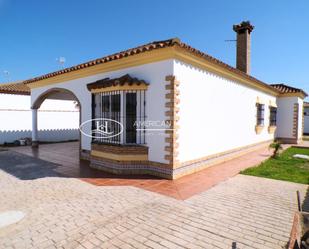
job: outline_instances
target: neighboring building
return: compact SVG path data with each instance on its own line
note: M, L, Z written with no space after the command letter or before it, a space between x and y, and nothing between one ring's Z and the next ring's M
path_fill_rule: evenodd
M37 118L37 110L44 99L53 96L65 99L74 97L80 103L82 129L84 133L81 137L81 157L91 160L91 166L115 173L133 173L150 174L173 179L200 170L213 164L267 144L276 139L290 143L297 143L302 140L303 128L303 100L308 95L302 90L281 84L270 85L250 76L250 37L253 27L248 21L234 26L234 30L237 34L237 68L232 67L176 39L157 41L45 75L24 81L31 90L31 98L33 118L33 145L36 146L38 138L36 130ZM97 134L94 140L89 135L108 126L106 131L117 134L109 139L103 138L104 134ZM117 122L89 122L93 119L109 118L123 124L123 132Z
M309 104L308 102L304 102L304 133L305 135L309 135Z
M31 138L32 134L31 127L32 129L32 121L30 105L31 103L30 89L24 83L16 82L18 83L0 84L0 144L11 143L22 138ZM79 139L79 133L78 129L79 123L79 111L73 101L53 100L50 99L45 101L39 111L40 121L38 125L40 140L49 142L60 141L75 140Z

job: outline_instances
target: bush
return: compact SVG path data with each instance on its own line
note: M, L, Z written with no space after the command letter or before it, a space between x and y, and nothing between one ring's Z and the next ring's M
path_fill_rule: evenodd
M273 153L272 158L277 158L279 156L280 152L283 148L280 142L274 141L276 142L274 142L269 145L269 149L273 149Z

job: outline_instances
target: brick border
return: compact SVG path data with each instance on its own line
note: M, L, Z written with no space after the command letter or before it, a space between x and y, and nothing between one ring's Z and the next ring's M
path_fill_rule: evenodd
M228 161L264 147L269 145L273 140L269 140L253 144L226 151L201 158L180 163L179 164L178 168L174 169L173 172L173 179L176 179L181 177L187 175L197 172L209 167L214 166L223 162Z
M138 175L151 175L167 179L173 179L173 169L171 169L165 164L161 164L156 162L146 161L116 161L111 159L107 159L93 156L91 156L90 167L98 169L103 171L121 175L131 175L129 174Z
M298 103L294 103L293 112L293 137L297 139L298 141L298 124L299 114L298 116L299 112L299 105Z
M147 154L148 156L148 148L147 146L139 145L127 145L107 144L100 144L92 143L91 146L91 150L94 150L103 152L116 154L123 155L135 155Z
M166 144L165 149L166 154L164 158L167 160L173 170L179 163L178 158L177 160L178 154L178 148L179 146L178 141L178 137L179 137L178 133L179 125L178 127L179 117L179 105L180 101L179 96L180 92L179 91L179 82L174 75L170 75L165 78L167 82L165 86L166 93L165 96L166 101L165 106L168 109L165 113L166 118L166 122L170 122L171 126L170 127L171 130L166 130L165 133L167 136L165 139Z

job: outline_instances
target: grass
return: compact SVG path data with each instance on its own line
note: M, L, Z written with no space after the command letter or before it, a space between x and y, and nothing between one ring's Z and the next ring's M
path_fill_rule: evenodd
M256 167L249 168L241 172L241 174L249 175L268 178L287 181L305 184L309 184L309 161L304 159L294 158L293 159L293 155L298 154L309 155L309 149L303 148L295 148L291 147L286 150L282 153L276 158L271 158L262 163Z

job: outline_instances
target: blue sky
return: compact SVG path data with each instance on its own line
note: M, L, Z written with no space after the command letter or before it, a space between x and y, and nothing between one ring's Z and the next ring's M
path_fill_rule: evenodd
M1 26L0 55L0 82L25 79L60 69L56 59L62 56L66 58L65 66L69 66L155 40L178 37L183 41L233 66L235 65L235 57L236 51L234 42L225 42L226 39L235 39L235 34L232 30L232 25L244 20L250 20L255 27L252 36L252 76L269 83L283 82L305 89L309 94L309 0L292 1L288 0L255 1L225 0L208 1L204 0L179 1L169 0L156 1L136 0L109 1L99 0L71 0L36 1L0 0L0 20ZM9 75L5 75L4 71L10 71Z

